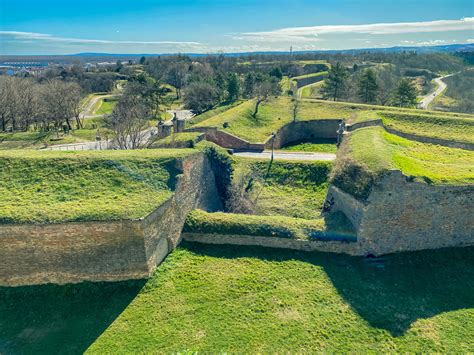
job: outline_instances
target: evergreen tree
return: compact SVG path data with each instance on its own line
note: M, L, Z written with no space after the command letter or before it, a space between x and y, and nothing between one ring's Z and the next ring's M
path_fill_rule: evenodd
M358 85L358 94L361 100L365 103L372 103L376 102L377 98L378 90L378 85L375 73L373 70L369 69L364 72L360 78Z
M397 104L401 107L406 107L415 106L417 102L418 91L412 81L406 78L402 78L399 82L397 87L395 91L395 100Z
M269 75L278 78L280 81L283 77L283 74L280 68L281 67L275 67L270 71Z
M255 73L251 72L249 72L245 77L244 81L244 85L243 92L245 98L251 98L253 94L254 88L256 81Z
M228 98L231 100L236 100L239 98L240 94L240 83L237 74L233 73L229 75L229 77L227 85Z
M325 99L332 99L335 101L343 96L346 90L346 80L348 76L348 70L339 62L329 70L328 76L325 80L322 89L322 94Z

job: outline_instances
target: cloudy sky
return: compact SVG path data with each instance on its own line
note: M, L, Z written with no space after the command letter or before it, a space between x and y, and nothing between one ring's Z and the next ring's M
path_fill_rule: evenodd
M346 0L284 0L165 0L141 0L137 1L111 0L0 0L0 54L69 54L85 52L118 53L166 53L189 52L197 53L287 50L292 46L294 50L315 50L434 45L460 43L474 43L474 0L380 0L376 1Z

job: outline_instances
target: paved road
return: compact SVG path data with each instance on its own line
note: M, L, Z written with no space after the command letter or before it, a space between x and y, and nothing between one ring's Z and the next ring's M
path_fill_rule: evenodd
M83 118L90 118L101 117L104 115L99 115L94 113L93 110L98 101L104 99L104 98L108 98L116 96L115 94L108 94L106 95L95 95L89 100L85 106L82 111Z
M167 112L174 116L175 112L178 119L181 119L188 120L194 117L195 116L193 112L189 110L180 109L182 110L167 110Z
M336 154L328 153L322 153L300 152L288 152L276 151L274 154L274 159L279 160L303 160L307 161L320 160L331 161L336 159ZM233 154L236 156L250 158L271 159L271 151L264 151L262 152L237 152Z
M434 79L435 83L438 85L437 89L433 92L423 97L423 98L419 104L418 107L426 110L436 97L440 95L444 92L447 87L447 86L442 80L455 74L454 72L453 74L451 74Z
M111 140L104 140L99 142L88 142L67 144L53 145L43 149L43 150L66 151L96 150L105 150L116 149ZM156 134L156 128L153 127L142 131L142 141L145 142L149 141L149 140L153 134Z

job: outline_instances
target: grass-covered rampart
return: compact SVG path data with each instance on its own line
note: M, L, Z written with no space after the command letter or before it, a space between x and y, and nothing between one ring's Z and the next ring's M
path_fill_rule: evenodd
M144 217L152 211L172 195L178 172L177 160L193 153L193 150L156 150L63 152L51 151L18 151L0 151L0 223L49 223L73 221L136 219Z
M472 142L474 135L474 116L470 115L454 113L447 113L381 106L318 100L301 100L298 111L297 120L304 121L322 119L344 119L349 123L353 123L382 118L389 127L405 132L422 136L439 138L462 142ZM252 115L255 104L254 100L249 100L197 123L196 127L215 127L254 143L265 142L270 136L274 132L293 121L293 100L288 97L273 98L262 104L256 118Z
M358 130L347 136L339 153L332 176L332 182L337 186L359 198L367 198L373 183L389 170L399 170L408 177L431 184L444 184L459 185L474 184L474 152L466 150L421 143L408 140L388 133L382 127L371 127Z

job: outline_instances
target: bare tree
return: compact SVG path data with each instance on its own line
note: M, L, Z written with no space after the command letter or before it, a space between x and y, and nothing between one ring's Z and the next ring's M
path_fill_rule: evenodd
M293 98L292 112L293 122L296 122L297 118L300 108L300 103L298 99L296 97L294 100Z
M260 106L263 102L267 101L270 96L276 96L280 94L281 90L278 82L272 78L264 78L263 80L256 82L253 91L253 95L256 100L255 108L254 110L253 117L256 118Z
M114 138L114 142L119 149L137 149L142 147L145 143L145 135L143 131L147 126L147 105L145 104L140 96L128 94L122 96L113 112L106 120L107 127L113 131Z
M173 64L169 67L167 71L166 78L167 83L175 87L176 89L176 99L180 99L181 95L181 91L186 84L189 68L188 64L182 62L178 62Z

